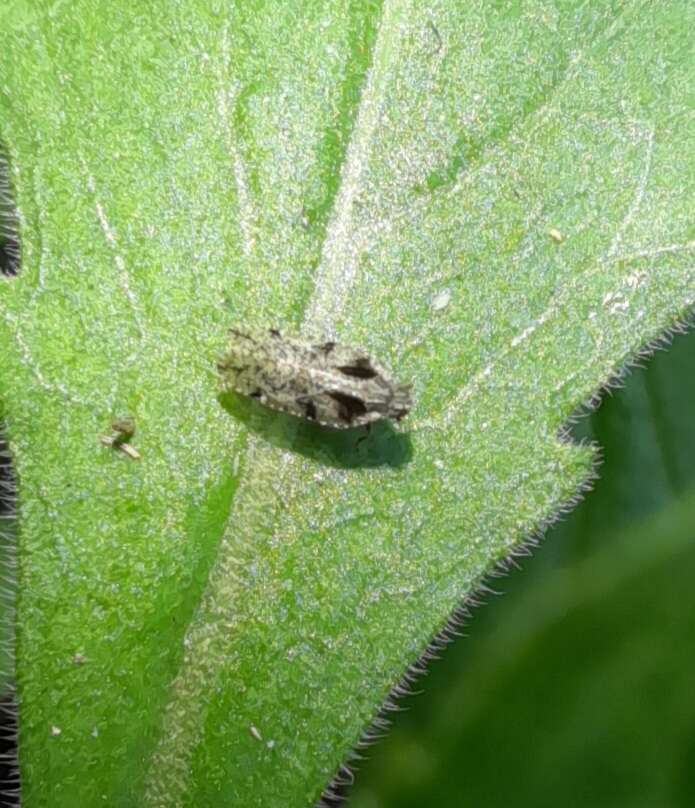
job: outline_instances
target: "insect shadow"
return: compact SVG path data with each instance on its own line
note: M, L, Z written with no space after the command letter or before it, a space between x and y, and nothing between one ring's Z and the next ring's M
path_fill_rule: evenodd
M368 431L365 427L342 430L334 429L304 421L286 413L271 410L250 398L231 392L218 394L220 405L253 432L260 435L272 445L295 452L321 463L341 468L399 467L407 464L412 459L413 451L411 439L407 433L399 433L389 421L381 421L371 426Z

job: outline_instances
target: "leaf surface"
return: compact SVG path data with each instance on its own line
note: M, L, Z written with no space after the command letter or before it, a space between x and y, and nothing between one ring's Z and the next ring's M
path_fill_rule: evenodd
M675 322L694 302L692 55L688 33L695 21L691 4L567 2L293 2L278 4L156 0L135 10L83 0L45 4L13 1L0 13L8 44L0 56L0 123L21 219L22 271L0 285L4 352L0 366L6 417L20 481L20 585L17 670L21 713L20 748L25 806L69 806L308 805L315 799L390 689L485 572L571 497L590 471L591 451L561 442L557 434L567 416L644 343ZM383 426L364 442L218 397L214 366L232 321L361 343L413 386L417 405L401 433ZM99 443L113 416L135 417L138 462Z

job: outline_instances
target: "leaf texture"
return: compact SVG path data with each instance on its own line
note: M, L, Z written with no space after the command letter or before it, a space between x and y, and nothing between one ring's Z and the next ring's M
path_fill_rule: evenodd
M24 805L67 806L311 805L390 690L485 573L571 498L590 471L592 452L557 438L567 417L648 341L676 322L694 302L693 225L692 10L689 3L597 2L291 2L280 4L157 0L139 8L80 1L48 4L13 1L0 13L9 41L0 58L0 131L10 161L21 225L22 272L0 284L4 354L0 360L4 407L20 483L20 563L17 666ZM413 385L417 404L403 432L378 428L363 442L220 397L213 367L234 320L364 345ZM99 438L119 414L135 417L138 462L102 446Z

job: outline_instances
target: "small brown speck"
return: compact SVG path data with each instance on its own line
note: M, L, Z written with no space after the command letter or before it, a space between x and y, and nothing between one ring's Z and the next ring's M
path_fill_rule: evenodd
M128 441L132 438L136 429L134 418L128 416L113 419L111 423L112 435L100 435L99 439L102 444L111 448L120 450L133 460L140 459L140 454Z
M136 429L135 422L133 418L129 416L112 419L111 428L116 434L113 439L114 445L119 445L130 440L134 434Z

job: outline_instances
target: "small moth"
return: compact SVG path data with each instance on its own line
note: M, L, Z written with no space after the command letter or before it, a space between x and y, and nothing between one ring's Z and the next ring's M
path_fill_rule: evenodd
M231 391L257 399L266 406L333 428L348 428L367 425L386 418L398 421L408 413L412 405L410 387L394 381L388 371L360 348L350 347L333 342L312 343L284 337L275 329L256 331L231 328L227 351L217 364L224 390Z

